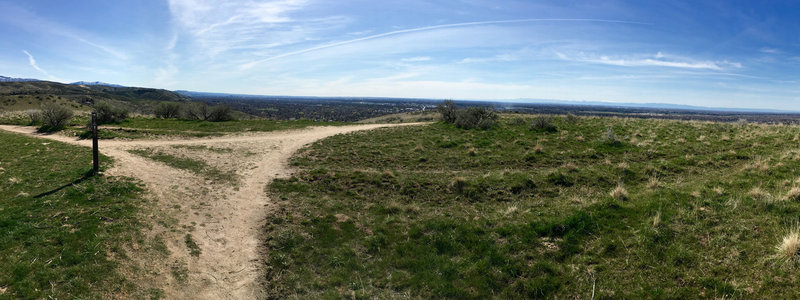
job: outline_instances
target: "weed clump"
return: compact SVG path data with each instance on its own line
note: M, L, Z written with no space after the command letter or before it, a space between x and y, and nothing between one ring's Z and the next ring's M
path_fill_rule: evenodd
M533 131L552 132L557 132L557 127L553 123L553 118L548 116L538 116L533 118L530 125L529 129Z

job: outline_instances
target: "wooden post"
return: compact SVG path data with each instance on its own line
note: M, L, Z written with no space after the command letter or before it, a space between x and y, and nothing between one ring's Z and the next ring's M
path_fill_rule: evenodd
M98 136L96 118L96 112L91 112L91 116L92 142L93 152L93 171L96 175L99 171L99 164L98 141Z

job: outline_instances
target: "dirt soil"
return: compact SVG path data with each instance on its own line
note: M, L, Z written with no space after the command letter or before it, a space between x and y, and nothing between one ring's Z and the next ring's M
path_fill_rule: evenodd
M314 127L298 130L258 133L234 134L220 137L176 140L100 140L100 152L115 159L112 169L106 171L107 175L137 178L147 187L148 197L154 205L146 209L143 218L151 224L142 232L149 239L142 246L134 242L129 252L130 261L125 269L130 278L140 286L163 290L163 296L169 299L246 299L263 298L264 259L263 227L267 214L274 204L267 196L265 190L272 179L291 175L288 160L292 154L305 145L333 135L390 126L415 125L411 124L371 124L365 125L326 127ZM206 175L173 168L165 164L130 153L133 149L145 149L203 161L209 166L232 175L232 180L209 179ZM45 135L35 133L33 127L11 126L0 125L0 129L68 143L91 147L91 140L82 140L57 134ZM200 255L191 255L192 249L186 235L199 246Z

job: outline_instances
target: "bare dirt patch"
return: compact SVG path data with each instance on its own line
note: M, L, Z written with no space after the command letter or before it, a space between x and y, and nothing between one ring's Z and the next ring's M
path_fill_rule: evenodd
M272 204L264 190L273 178L289 175L288 160L293 153L305 145L332 135L396 125L371 124L350 126L316 127L288 131L226 135L221 137L178 140L100 141L101 152L115 159L115 165L105 174L137 178L145 184L157 207L146 208L143 218L150 221L151 227L144 230L149 239L144 245L134 242L129 250L131 255L125 273L143 286L160 289L166 298L224 299L261 298L263 289L259 279L263 276L262 228L265 217ZM128 151L146 149L202 161L213 168L236 175L232 181L211 180L201 172L179 169ZM90 147L91 140L81 140L56 134L48 135L36 134L33 127L0 126L4 130Z

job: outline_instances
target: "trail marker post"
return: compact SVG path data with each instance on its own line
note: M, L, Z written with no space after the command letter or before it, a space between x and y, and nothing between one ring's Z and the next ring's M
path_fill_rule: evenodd
M98 141L98 137L96 117L97 113L92 111L91 116L91 123L92 137L93 159L93 170L94 174L98 174L99 170L99 164Z

